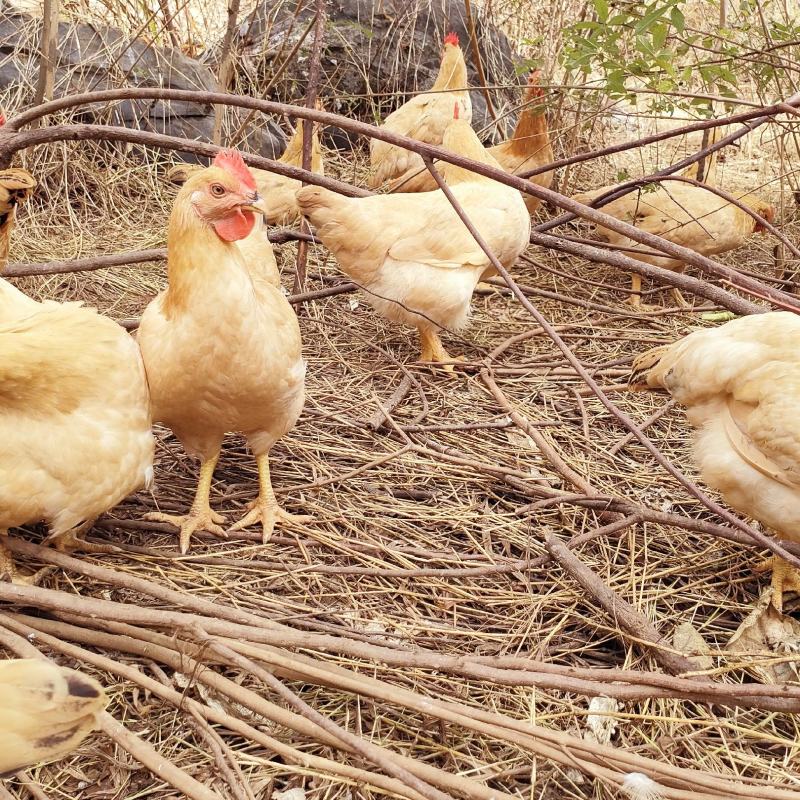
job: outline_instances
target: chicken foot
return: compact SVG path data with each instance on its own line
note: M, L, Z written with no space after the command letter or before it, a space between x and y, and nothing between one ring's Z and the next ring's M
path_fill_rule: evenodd
M17 569L12 554L6 545L7 531L0 529L0 581L5 580L9 581L13 584L18 585L36 586L41 579L52 572L57 568L49 566L40 569L31 575L21 575Z
M219 457L219 450L214 456L201 462L198 484L194 500L188 514L184 515L175 515L158 512L151 512L145 515L145 519L153 521L166 522L179 528L179 544L181 553L186 554L189 550L191 535L197 531L204 530L223 538L227 537L226 531L219 525L225 521L223 516L213 511L210 507L210 492L213 473Z
M766 572L771 569L772 573L771 585L772 589L772 596L771 603L778 612L782 614L783 604L783 593L792 591L800 594L800 572L783 559L777 556L773 556L762 561L753 568L756 573Z
M230 528L231 533L261 522L262 528L262 544L267 544L272 536L275 524L279 522L300 525L314 518L308 515L294 515L284 510L278 505L271 482L269 462L269 454L265 453L256 457L259 475L259 497L248 505L248 513Z
M122 549L110 544L90 542L84 539L82 535L90 531L96 520L96 517L62 533L52 534L43 543L52 545L57 551L69 553L76 551L91 553L120 553Z
M420 326L418 329L421 345L420 361L442 363L444 370L450 373L454 373L455 369L453 364L447 362L461 361L461 357L453 357L446 351L437 332L427 327Z

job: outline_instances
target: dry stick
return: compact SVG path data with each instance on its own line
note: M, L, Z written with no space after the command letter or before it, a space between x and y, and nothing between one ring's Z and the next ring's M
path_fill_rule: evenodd
M316 5L314 25L314 35L305 104L307 108L314 108L316 105L321 77L321 58L326 17L325 0L316 0ZM302 292L305 286L308 252L308 244L305 240L301 240L298 246L293 292L295 294ZM314 126L307 121L303 124L302 155L302 169L310 173L312 162L312 147ZM306 218L302 216L300 226L303 233L310 234L310 227Z
M112 648L119 651L156 659L174 669L193 676L198 681L256 713L278 724L289 728L314 741L348 752L355 752L353 748L305 717L272 703L253 691L245 688L207 668L196 660L207 651L193 644L176 642L175 638L158 635L127 625L105 621L107 627L122 631L124 636L104 636L93 631L92 644L114 641ZM443 787L479 800L513 800L511 795L490 789L473 780L449 773L404 755L395 754L394 758L411 772L418 773L431 783L438 783ZM48 630L66 636L76 636L68 627L57 626ZM197 625L205 629L209 620L197 619L187 627ZM282 672L294 679L301 678L300 674L290 668ZM296 656L285 654L289 663ZM38 626L39 620L31 620L31 625ZM402 794L410 793L407 789Z
M240 0L229 0L227 11L227 24L221 47L220 64L218 74L218 91L227 93L230 81L233 74L234 64L233 41L237 23L240 4ZM214 107L214 119L212 137L212 141L216 146L221 144L225 106L220 104Z
M36 619L14 614L10 626L23 635L33 635L47 646L79 661L87 663L139 686L170 703L178 709L196 713L212 723L217 724L278 754L287 762L329 773L357 784L366 784L392 794L404 795L414 800L423 800L420 796L410 791L400 782L334 761L297 750L221 710L201 703L145 675L137 668L103 656L64 641L45 631L49 630L69 636L83 637L78 639L94 646L117 650L116 641L123 638L101 634L71 625Z
M409 393L413 385L412 379L409 375L405 375L400 383L388 399L370 418L367 423L369 427L376 431L379 430L387 419L386 412L392 413L405 398Z
M20 771L15 774L15 778L28 792L35 800L49 800L48 796L41 788L38 783L33 780L25 771Z
M674 399L670 398L667 402L648 417L639 425L639 429L643 432L658 420L671 409L676 405ZM608 455L614 456L635 438L633 433L629 433L609 449Z
M712 128L740 123L754 123L740 135L744 135L780 113L795 113L795 106L800 105L800 95L795 95L790 99L725 117L703 120L657 133L644 137L563 158L548 165L542 165L520 174L520 177L529 178L547 171L637 148L687 134ZM693 157L693 163L709 153L702 153Z
M40 105L43 101L52 99L57 51L59 12L60 0L43 0L43 21L39 57L39 69L34 101L34 105ZM36 123L42 124L41 117Z
M800 567L800 558L788 552L773 540L756 530L710 498L693 482L671 463L626 414L613 404L550 323L527 298L501 263L470 220L448 186L443 180L428 156L422 156L428 169L462 221L494 267L523 305L540 325L603 405L621 425L634 434L656 460L672 477L676 478L687 491L710 510L772 552L788 561L794 566Z
M746 315L765 313L768 309L733 294L707 281L701 280L685 274L675 272L631 258L623 253L602 249L598 246L578 243L550 234L542 234L531 231L531 242L549 249L576 255L598 263L610 264L630 272L635 272L656 281L682 289L707 299L737 314Z
M497 123L498 118L494 108L488 88L478 44L475 22L472 13L471 4L470 0L464 0L466 19L469 30L471 48L481 87L481 92L486 100L487 108L494 122Z
M137 89L128 88L83 94L55 100L19 115L0 130L0 165L8 164L17 150L52 141L112 139L212 154L217 151L215 146L180 138L110 126L70 125L15 133L18 127L53 111L96 102L125 99L172 99L190 102L223 103L296 117L379 139L432 159L444 160L532 195L665 254L697 267L706 273L732 281L745 291L755 290L758 295L780 301L800 313L800 300L751 278L745 277L725 265L577 202L565 196L495 168L381 128L327 112L268 101L219 93L165 89ZM347 196L368 196L367 192L299 168L246 154L245 160L253 165L337 191ZM679 162L678 169L703 157L700 152ZM788 106L800 104L800 94L785 101ZM721 140L723 146L738 137L734 134Z
M355 675L333 664L320 665L322 673L314 666L316 662L306 656L285 654L270 648L253 648L242 642L227 640L232 648L237 648L271 664L284 664L277 671L325 685L340 686L358 694L365 693L377 699L401 704L416 710L514 744L560 763L579 767L591 774L601 764L609 780L621 782L626 772L643 770L670 784L711 787L720 791L713 798L762 797L798 800L798 793L769 789L757 795L748 787L713 774L673 767L623 751L586 742L566 734L504 717L499 714L422 696L363 675ZM159 636L160 645L145 631L106 621L105 626L127 631L125 636L113 636L44 620L12 616L26 622L36 630L46 630L100 647L147 657L156 657L175 669L187 671L223 694L264 716L281 710L235 683L180 657L173 649L178 643L171 637ZM445 773L452 787L471 797L493 798L510 796ZM710 797L678 790L667 792L664 797L685 798ZM290 712L282 712L298 724L306 725L305 721ZM679 681L668 676L658 676L664 680ZM614 765L610 770L604 765Z
M113 717L104 711L99 717L99 728L119 746L147 768L158 778L163 780L193 800L221 800L220 796L160 755L150 744L129 731Z
M510 686L535 686L578 693L590 697L603 692L625 700L657 696L675 696L700 702L712 702L728 706L755 707L784 712L796 712L800 707L800 691L796 687L753 684L731 686L704 681L683 681L658 674L606 669L590 670L559 666L522 658L451 657L424 650L414 651L393 649L385 645L374 645L345 638L253 627L228 623L215 617L138 607L106 600L76 597L68 593L34 587L0 584L0 600L20 606L33 606L50 610L60 617L70 618L74 615L84 618L117 622L103 622L105 626L142 625L158 627L168 631L199 625L214 635L275 647L288 647L336 652L397 667L430 669L459 675L470 679ZM214 688L220 688L218 675L199 678ZM176 669L189 669L159 655L159 659ZM65 635L59 622L53 631ZM619 686L612 682L620 680L630 685ZM249 704L256 713L267 713ZM641 690L638 686L657 687Z
M43 275L95 270L162 260L167 259L167 249L162 247L100 256L93 256L82 259L33 263L19 262L9 264L1 274L5 277L19 277L33 275ZM270 231L267 237L272 244L280 244L303 239L314 242L313 235L291 230Z
M103 711L98 716L98 730L101 730L118 745L151 771L157 777L162 779L193 800L220 800L219 796L208 789L187 773L162 756L148 743L128 731L107 712ZM0 625L0 644L25 658L34 658L47 661L47 657L26 639L3 625Z
M601 578L572 553L568 547L553 534L546 538L546 546L551 555L606 611L611 617L614 625L648 647L659 664L670 673L675 674L690 672L696 669L696 665L688 659L676 653L648 620L606 585Z
M249 659L234 651L225 644L209 636L198 625L191 630L214 651L237 666L251 674L279 695L300 714L348 745L357 753L429 800L452 800L450 795L445 794L401 767L386 749L378 746L346 730L311 707L273 675Z
M244 642L228 639L230 647L276 667L276 672L319 685L333 685L357 695L365 694L385 703L404 705L422 714L436 717L511 743L560 763L572 764L593 775L599 766L606 778L620 784L627 772L644 769L670 784L706 787L718 791L719 795L696 794L677 789L664 795L676 798L721 797L727 800L735 796L763 798L769 796L797 799L797 792L766 791L762 794L741 783L733 783L718 775L664 765L609 747L602 747L557 731L553 731L476 708L470 708L458 703L438 701L360 674L355 674L333 664L321 664L305 655L284 653L273 648L254 647ZM504 793L489 791L489 796L507 798ZM475 796L467 787L464 794ZM116 628L116 623L105 623ZM166 640L171 646L174 640Z

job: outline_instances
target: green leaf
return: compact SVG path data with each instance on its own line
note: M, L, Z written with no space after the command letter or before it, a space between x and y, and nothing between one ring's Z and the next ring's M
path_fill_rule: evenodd
M660 22L653 26L651 33L652 35L652 43L655 50L661 49L665 44L668 32L668 26L664 22Z
M670 12L670 20L677 33L681 34L685 29L685 17L681 10L677 6L673 6Z
M598 18L601 22L605 22L608 18L609 14L609 5L607 0L593 0L593 2Z

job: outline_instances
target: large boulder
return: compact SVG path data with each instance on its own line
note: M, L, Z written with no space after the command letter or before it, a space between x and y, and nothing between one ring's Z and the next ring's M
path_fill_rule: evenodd
M108 26L61 22L59 26L54 91L56 97L94 90L110 89L128 86L214 91L217 85L215 77L208 67L174 49L155 47L140 39L131 40L121 30ZM127 101L85 109L78 116L84 121L99 122L152 131L167 135L211 142L214 118L212 106L206 104L148 100L144 101ZM41 21L22 14L5 11L0 14L0 90L17 93L14 104L22 106L31 104L38 74ZM272 158L283 151L284 138L279 126L272 124L249 132L245 145L249 150ZM231 109L228 122L234 128L238 128L237 118L244 114ZM193 160L195 156L186 152L185 157Z
M329 0L321 64L323 77L320 91L327 110L377 123L412 93L430 88L438 72L444 35L451 30L457 33L466 57L471 87L480 86L463 0ZM301 102L306 90L313 35L308 29L314 15L315 0L301 0L299 12L296 0L263 0L254 13L238 26L238 46L245 57L244 69L240 70L238 90L246 93L267 85L306 34L299 48L269 92L271 98L286 102ZM486 21L474 7L472 13L486 81L490 87L516 85L515 63L520 61L504 33ZM481 89L472 90L473 126L478 130L487 128L487 138L491 138L491 118ZM519 102L518 90L490 89L495 110L507 110ZM339 132L333 134L343 145L348 138Z

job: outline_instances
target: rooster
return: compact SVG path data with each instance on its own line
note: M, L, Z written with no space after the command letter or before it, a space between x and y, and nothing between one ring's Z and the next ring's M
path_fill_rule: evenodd
M264 543L268 542L276 522L301 521L279 508L270 481L269 452L276 441L293 427L303 407L305 365L301 353L301 338L297 318L281 291L267 281L256 280L236 244L253 232L260 209L255 178L237 151L222 151L210 167L193 173L178 193L170 218L167 242L169 287L150 303L142 317L138 335L150 384L155 419L170 427L187 450L201 459L200 476L194 501L187 515L149 514L150 519L169 522L180 528L180 550L187 553L192 533L202 530L224 537L223 517L210 508L210 485L226 432L243 432L256 458L259 472L259 496L231 531L261 522Z
M539 69L531 71L523 100L523 106L512 138L488 148L488 152L493 156L503 170L515 175L552 162L553 157L546 117L541 103L543 93L539 83L541 73ZM386 188L391 192L423 192L435 190L438 185L423 162L389 183ZM530 180L537 185L549 188L553 179L553 170L533 176ZM530 213L534 212L542 202L538 198L524 193L523 198ZM440 163L437 168L442 172Z
M613 217L705 256L720 254L742 247L753 232L764 232L764 226L744 211L708 189L686 183L670 181L648 191L629 193L603 206L600 210ZM637 252L629 254L640 261L681 273L687 266L680 259L665 255ZM771 205L751 193L737 199L769 222L774 220L775 212ZM619 248L641 249L640 245L622 234L599 226L601 238ZM573 196L575 201L588 205L601 196L613 190L613 185ZM629 303L635 307L641 305L641 276L632 272ZM676 301L682 307L689 306L678 289L674 287L673 294Z
M316 186L306 186L296 195L302 212L316 228L317 236L334 254L342 270L367 292L367 299L380 314L393 321L417 327L421 342L421 361L452 362L439 337L439 329L461 330L468 321L472 293L480 278L495 273L490 261L458 216L442 190L418 194L392 194L350 199ZM508 269L527 245L530 232L530 218L519 191L451 164L440 165L453 194L502 264ZM444 135L444 147L497 169L499 163L486 151L467 120L452 117Z
M18 771L27 767L60 759L76 748L97 726L97 717L107 705L107 696L97 681L75 670L59 666L48 660L32 659L11 659L0 662L0 767L0 776Z
M444 39L444 50L438 75L430 92L417 95L389 115L381 126L388 131L410 137L431 145L442 144L445 130L453 116L452 112L454 99L458 104L461 119L470 124L472 116L472 105L468 89L467 68L457 35L450 32ZM370 144L370 158L372 171L369 181L370 188L376 188L412 169L416 172L425 168L421 158L418 154L377 139L371 139Z
M633 389L664 388L687 409L687 419L694 429L694 455L704 481L719 491L732 507L754 518L790 541L800 542L800 366L797 355L800 350L800 316L789 312L773 312L736 319L716 328L695 331L679 341L646 352L634 361L629 382ZM784 590L800 591L800 575L786 562L777 558L769 562L773 566L772 603L780 612Z

